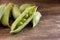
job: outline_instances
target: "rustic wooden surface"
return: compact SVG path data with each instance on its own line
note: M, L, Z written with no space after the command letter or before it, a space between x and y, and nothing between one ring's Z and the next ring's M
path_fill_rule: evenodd
M9 33L10 29L8 28L3 28L0 23L0 40L60 40L60 5L59 0L49 0L51 1L47 0L43 1L44 0L39 1L33 0L28 0L30 1L26 0L27 1L21 0L12 0L14 1L10 0L0 0L0 3L7 3L11 2L16 3L19 5L23 4L24 3L30 3L34 4L38 6L38 12L39 10L42 14L42 17L38 25L34 28L33 29L29 23L20 33L19 33L15 35L12 35Z

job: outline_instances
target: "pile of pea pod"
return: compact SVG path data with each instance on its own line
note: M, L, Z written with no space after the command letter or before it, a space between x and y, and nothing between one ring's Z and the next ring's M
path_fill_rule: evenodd
M31 4L23 4L20 6L16 4L12 3L7 3L9 4L1 4L0 7L0 20L2 25L4 26L8 26L9 27L10 25L10 33L17 33L21 31L29 22L31 22L33 26L32 25L33 29L38 23L41 17L41 13L37 11L37 7L35 5ZM9 23L9 19L11 16L12 14L13 19L14 17L14 21L11 26ZM11 13L11 12L12 12L13 13Z

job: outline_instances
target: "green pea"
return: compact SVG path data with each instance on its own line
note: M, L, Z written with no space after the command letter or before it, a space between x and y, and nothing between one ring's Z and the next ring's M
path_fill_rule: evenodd
M22 25L22 24L27 20L23 18L17 25L18 26ZM17 26L17 28L18 28L18 27Z
M24 18L16 25L19 26L23 24L21 23L23 23L27 20Z
M24 22L20 22L21 26L23 23Z
M18 27L19 25L20 27L23 23L24 22L19 22L17 25L17 29Z
M29 15L27 13L25 17L27 19Z
M25 10L14 22L11 27L11 33L16 33L22 30L31 20L34 16L36 11L36 7L34 6L32 7L30 7L26 9ZM31 14L24 23L20 26L19 25L17 29L14 28L16 28L18 23L23 21L20 21L24 19L22 18L26 17L24 16L30 12L32 12L32 16Z
M23 19L23 21L26 21L26 19Z

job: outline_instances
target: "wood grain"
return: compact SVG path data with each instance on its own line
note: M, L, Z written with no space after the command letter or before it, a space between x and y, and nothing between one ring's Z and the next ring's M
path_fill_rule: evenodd
M34 4L38 6L38 11L40 11L42 15L42 17L38 25L34 28L33 29L31 24L28 24L20 33L13 35L12 35L9 33L10 29L8 28L3 28L3 27L0 23L0 40L60 40L60 2L59 4L60 1L58 0L38 0L40 1L34 0L12 0L14 1L10 0L0 0L0 4L5 3L7 3L11 2L15 3L19 5L26 3L29 3Z

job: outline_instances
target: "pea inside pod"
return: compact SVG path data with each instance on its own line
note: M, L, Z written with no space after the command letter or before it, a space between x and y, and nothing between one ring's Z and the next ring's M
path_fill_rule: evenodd
M31 20L35 14L36 10L36 7L34 6L32 7L30 7L24 10L24 11L14 22L11 27L11 33L16 33L22 30ZM25 18L26 14L27 14L29 15L27 18ZM23 18L25 20L26 19L26 21L23 22ZM20 25L18 27L17 25L20 23ZM31 14L30 16L29 14Z

